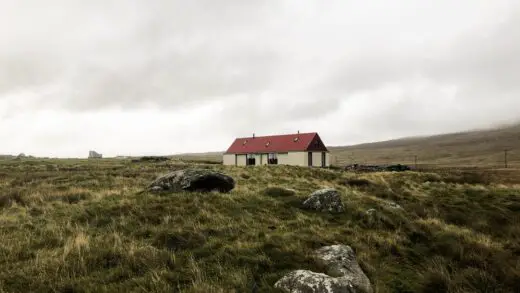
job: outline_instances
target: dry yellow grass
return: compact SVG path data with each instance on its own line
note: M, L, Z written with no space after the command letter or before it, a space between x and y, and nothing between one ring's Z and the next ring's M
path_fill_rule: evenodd
M124 160L9 160L0 162L0 292L251 292L256 285L258 292L277 292L272 285L286 273L295 269L318 270L311 253L321 246L341 243L353 246L362 267L378 292L512 292L520 286L520 218L520 189L510 182L494 181L499 178L483 174L419 173L414 172L358 174L328 170L281 166L243 168L214 165L198 165L223 171L237 179L237 187L229 194L180 193L163 196L138 192L157 176L167 171L190 166L172 161L157 163L134 163ZM302 210L299 205L311 192L324 185L341 190L346 210L343 214L333 215ZM403 209L388 208L389 200L398 203ZM363 186L349 185L355 180L369 182ZM369 217L366 211L372 207L378 211ZM266 192L268 187L291 188L294 192L273 188Z

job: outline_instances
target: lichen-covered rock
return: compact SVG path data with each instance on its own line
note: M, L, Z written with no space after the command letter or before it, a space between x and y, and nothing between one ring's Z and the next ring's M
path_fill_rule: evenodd
M351 247L346 245L333 245L320 248L315 252L318 264L325 267L327 275L338 277L348 277L358 292L372 292L370 281L358 264L355 253Z
M207 192L216 191L226 193L232 190L235 186L235 181L232 177L216 171L205 169L184 169L171 172L158 178L148 186L148 190L154 192L177 192L184 191Z
M340 194L337 190L330 188L326 188L324 189L318 190L312 193L309 198L305 200L302 204L302 208L310 210L314 210L322 212L339 213L344 212L344 207L341 198Z
M351 281L347 278L337 278L331 277L325 274L304 270L296 270L286 275L275 284L275 288L277 288L288 293L339 293L337 292L346 293L357 293Z
M315 251L315 256L319 265L324 266L326 274L303 270L298 270L291 272L275 283L275 287L287 293L372 293L373 289L368 278L364 273L357 262L355 254L351 247L344 245L333 245L331 246L323 247Z

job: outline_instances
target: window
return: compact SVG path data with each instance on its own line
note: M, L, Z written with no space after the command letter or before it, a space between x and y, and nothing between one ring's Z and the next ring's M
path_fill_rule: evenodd
M268 156L268 164L278 164L277 154L275 153L269 153Z
M255 156L254 154L247 154L246 157L246 165L256 165L256 161Z

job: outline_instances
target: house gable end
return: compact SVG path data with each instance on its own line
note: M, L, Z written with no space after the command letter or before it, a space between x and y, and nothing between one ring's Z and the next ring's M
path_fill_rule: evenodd
M316 133L313 138L309 144L306 149L307 151L326 152L328 152L328 150L323 142L317 133Z

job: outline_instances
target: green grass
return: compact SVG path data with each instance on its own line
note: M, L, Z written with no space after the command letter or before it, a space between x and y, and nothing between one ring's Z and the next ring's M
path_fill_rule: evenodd
M318 270L311 253L321 246L342 243L353 247L364 270L372 282L376 292L511 292L520 287L520 185L495 181L493 176L421 173L377 173L357 175L335 171L283 166L240 168L209 164L198 167L217 169L233 176L237 181L237 188L228 194L183 193L170 195L138 194L157 175L187 166L173 161L157 163L132 163L126 160L104 160L42 160L0 161L0 292L250 292L255 282L261 292L277 292L272 285L286 273L295 269ZM343 193L346 212L339 216L301 210L298 205L313 191L322 187L335 187ZM397 202L403 209L390 209L388 201ZM377 212L369 216L365 211L376 207Z

